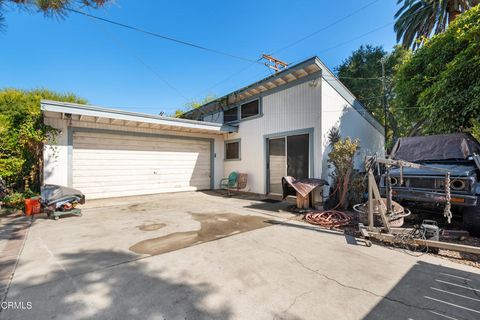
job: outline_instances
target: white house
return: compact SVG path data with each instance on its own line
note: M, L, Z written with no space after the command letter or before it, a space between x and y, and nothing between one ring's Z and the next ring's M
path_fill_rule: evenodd
M45 123L61 130L54 140L44 146L44 183L71 186L80 190L90 199L98 198L218 188L220 180L234 170L248 174L248 184L245 191L262 194L280 193L280 177L285 176L329 178L327 132L337 126L342 137L359 138L361 146L356 163L357 168L361 168L364 156L370 154L384 155L384 129L365 109L348 90L316 56L218 99L185 114L183 119L179 119L52 101L42 101Z

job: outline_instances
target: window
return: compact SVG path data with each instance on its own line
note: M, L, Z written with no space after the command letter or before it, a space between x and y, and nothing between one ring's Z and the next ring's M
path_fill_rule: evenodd
M244 119L250 117L255 116L259 114L259 101L258 99L241 105L241 119Z
M234 141L229 141L225 142L225 160L239 160L240 158L240 140L236 140Z
M224 111L224 123L235 121L239 120L238 119L238 107L235 107Z

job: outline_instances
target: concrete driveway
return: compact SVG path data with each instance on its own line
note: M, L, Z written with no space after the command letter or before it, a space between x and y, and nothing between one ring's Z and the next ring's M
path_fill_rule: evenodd
M24 309L6 308L0 314L1 319L306 319L480 319L480 270L426 255L417 256L378 246L367 248L362 243L339 233L321 229L305 224L283 210L287 204L223 197L216 193L197 192L93 201L84 206L83 217L70 217L56 221L38 218L30 226L5 302L25 302Z

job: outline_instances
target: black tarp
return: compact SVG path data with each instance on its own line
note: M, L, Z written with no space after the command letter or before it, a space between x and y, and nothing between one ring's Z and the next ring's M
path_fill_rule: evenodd
M78 190L72 188L56 185L45 185L41 187L41 197L44 204L49 205L59 201L68 199L72 197L76 197L80 199L79 203L83 204L85 198L83 194Z
M454 134L424 136L400 138L394 146L390 156L393 159L413 162L439 160L462 159L466 159L474 153L480 154L480 144L471 135L464 133L456 133Z

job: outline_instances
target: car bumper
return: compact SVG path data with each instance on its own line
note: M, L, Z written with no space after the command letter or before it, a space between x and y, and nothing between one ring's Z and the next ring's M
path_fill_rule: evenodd
M392 196L395 201L406 201L422 203L437 204L442 204L446 202L445 193L441 192L425 191L416 190L400 189L392 188ZM458 194L451 194L451 204L456 206L469 207L477 205L477 196ZM382 195L385 195L385 188L380 189Z

